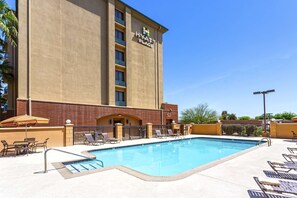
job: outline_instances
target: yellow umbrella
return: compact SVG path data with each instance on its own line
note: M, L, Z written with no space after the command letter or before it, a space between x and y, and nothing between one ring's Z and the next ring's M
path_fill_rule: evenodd
M21 116L17 116L9 118L0 122L0 125L4 127L19 126L26 126L26 139L27 137L27 126L32 126L36 124L45 124L49 123L49 119L40 117L33 116L27 115L19 115Z

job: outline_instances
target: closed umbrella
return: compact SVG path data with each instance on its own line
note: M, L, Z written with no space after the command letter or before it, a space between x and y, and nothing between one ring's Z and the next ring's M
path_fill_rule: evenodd
M4 127L21 126L25 126L26 128L25 134L27 139L27 126L32 126L36 124L47 124L49 123L49 119L40 117L33 116L27 115L19 115L21 116L17 116L9 118L0 122L0 125Z

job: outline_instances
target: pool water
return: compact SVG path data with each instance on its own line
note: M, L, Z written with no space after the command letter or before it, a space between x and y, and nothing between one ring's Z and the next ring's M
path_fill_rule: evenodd
M116 148L93 151L91 153L97 156L95 157L104 162L104 167L118 165L122 165L152 176L172 176L219 159L223 158L230 155L250 148L256 146L257 142L255 141L232 140L208 138L195 138L193 139L185 139L176 141L157 143L134 146ZM80 172L85 170L99 168L96 164L96 161L85 160L77 162L71 164L77 167L71 172Z

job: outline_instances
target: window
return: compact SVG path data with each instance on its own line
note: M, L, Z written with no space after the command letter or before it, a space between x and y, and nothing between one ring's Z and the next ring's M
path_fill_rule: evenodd
M117 50L115 52L116 65L117 64L125 66L125 53L121 51Z
M121 40L121 41L125 41L125 39L124 32L121 31L117 29L115 31L115 38Z
M116 9L115 12L115 18L120 19L124 21L124 13Z
M119 101L125 101L125 93L121 91L116 91L116 99L117 103Z
M125 79L125 73L121 71L116 70L115 75L115 81L116 85L122 86L126 86Z
M125 25L125 22L124 13L116 9L115 12L115 21L123 25Z
M125 46L126 45L125 40L125 36L124 32L117 29L115 31L115 41L120 44Z
M125 92L121 91L116 91L115 98L117 107L118 106L126 106L125 97Z
M124 76L124 72L120 71L115 70L117 71L116 72L115 75L116 73L115 79L118 81L125 81Z

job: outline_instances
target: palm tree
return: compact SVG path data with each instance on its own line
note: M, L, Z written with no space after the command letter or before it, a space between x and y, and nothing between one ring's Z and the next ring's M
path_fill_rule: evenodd
M195 123L199 124L212 122L213 121L217 121L217 112L209 108L207 104L200 104L196 107L192 108L183 110L181 113L182 113L182 117L181 120L185 123Z
M10 8L8 6L5 0L0 0L0 30L1 28L3 38L0 39L2 40L1 44L4 49L6 48L3 46L4 42L2 41L7 41L14 46L18 45L17 44L18 29L17 31L18 23L18 21L16 16L15 15L14 11Z
M18 25L18 21L14 11L10 8L8 6L5 0L0 0L0 31L2 32L2 36L0 36L0 91L1 89L0 96L0 102L1 106L6 103L7 99L3 97L3 86L4 82L8 82L8 81L13 79L13 68L9 63L6 56L8 51L9 44L14 47L17 46L17 41L18 31L17 29Z

